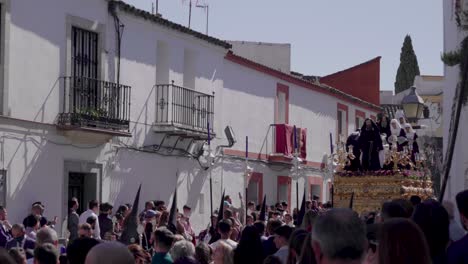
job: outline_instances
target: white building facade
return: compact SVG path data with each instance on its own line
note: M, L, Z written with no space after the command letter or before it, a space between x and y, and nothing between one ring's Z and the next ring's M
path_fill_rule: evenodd
M468 188L468 141L463 138L468 132L468 112L465 105L462 109L461 114L453 158L444 200L454 200L457 193ZM454 102L456 88L460 80L460 70L458 66L450 66L444 65L444 76L443 117L445 124L443 128L444 132L443 134L444 144L443 142L444 153L447 153L448 142L450 133ZM456 17L457 6L461 7L464 11L468 10L467 5L467 1L443 1L444 23L444 52L448 52L458 50L461 42L467 34L457 27Z
M248 188L248 199L259 203L264 193L269 204L285 200L294 207L305 189L308 196L317 195L324 202L329 200L330 175L325 169L325 154L330 154L330 132L334 142L340 133L342 139L356 128L355 120L376 117L379 107L321 84L308 82L233 54L228 43L191 30L118 1L94 0L68 0L22 1L0 0L1 20L0 68L1 98L0 135L1 203L8 207L11 223L20 222L28 213L32 202L41 201L46 207L45 215L50 218L58 216L62 223L67 214L67 200L77 196L84 207L91 198L117 205L133 202L138 185L142 184L140 209L146 200L162 200L169 204L176 187L180 209L185 203L193 208L192 222L196 231L200 231L210 220L210 177L212 178L214 210L218 207L222 190L233 197L235 206L240 206L238 192L244 195L245 137L249 137L248 154L253 173ZM303 173L299 180L298 195L291 174L291 155L277 153L277 126L287 123L307 130ZM231 147L218 147L228 142L224 132L226 126L231 126L239 141ZM215 156L214 165L210 166L204 151L208 138Z

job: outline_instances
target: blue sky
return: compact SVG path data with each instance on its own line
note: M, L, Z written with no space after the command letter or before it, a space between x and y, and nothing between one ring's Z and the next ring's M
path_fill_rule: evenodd
M382 56L381 67L381 90L393 90L396 72L398 67L401 48L405 35L410 33L422 75L443 75L443 67L440 57L443 47L443 33L442 0L397 0L387 1L365 0L292 0L285 1L271 0L199 0L210 5L209 34L222 39L285 43L292 43L292 70L311 75L326 75L363 62L378 56ZM159 11L165 18L184 25L188 24L188 0L159 0ZM192 13L192 28L201 32L205 32L206 15L202 9L193 8ZM123 0L142 9L151 11L151 0Z

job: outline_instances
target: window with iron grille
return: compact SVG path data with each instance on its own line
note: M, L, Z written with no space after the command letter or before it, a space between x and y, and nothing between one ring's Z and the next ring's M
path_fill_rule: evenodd
M98 34L94 32L86 30L76 27L72 27L72 49L71 53L72 57L72 66L71 68L73 77L85 77L93 79L98 79L98 68L99 64L98 57L99 59L98 50Z
M98 79L98 68L99 64L98 59L98 34L94 32L86 30L76 27L72 27L72 40L71 59L72 63L71 68L71 78L73 89L73 100L72 104L74 112L90 114L96 115L100 115L100 104L99 100L101 95Z

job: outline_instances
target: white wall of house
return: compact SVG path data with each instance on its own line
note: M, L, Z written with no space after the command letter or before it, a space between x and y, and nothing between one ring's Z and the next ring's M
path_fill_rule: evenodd
M41 1L11 1L8 10L11 20L5 24L8 34L5 51L10 56L5 66L8 70L7 81L4 92L8 117L0 117L0 166L7 171L6 188L6 205L12 222L19 222L27 215L30 205L37 200L46 204L46 217L58 216L63 221L66 215L66 202L68 198L67 163L72 162L78 171L96 173L98 177L96 198L116 204L132 203L138 184L143 183L140 209L146 200L162 199L168 204L177 185L179 208L184 204L192 205L194 227L198 231L205 227L210 215L209 176L213 178L213 197L216 210L223 189L233 197L235 206L241 206L236 194L244 190L244 160L228 155L218 158L213 168L204 171L196 160L185 157L171 157L135 150L141 147L161 143L162 136L152 131L156 109L155 84L174 82L175 84L209 94L215 93L215 139L212 147L227 143L223 131L225 126L231 125L239 141L232 149L244 151L244 136L249 136L249 152L270 154L272 146L271 132L263 148L269 125L273 124L277 82L289 86L289 123L308 129L307 160L316 163L323 162L324 153L329 153L329 132L336 138L337 103L348 105L348 132L354 131L355 109L363 110L367 117L377 114L355 104L296 85L226 60L226 49L122 11L117 13L125 27L122 41L120 83L132 86L131 100L130 131L132 137L111 139L99 134L82 132L66 133L54 125L61 110L63 90L59 77L69 74L69 40L66 35L73 24L98 32L101 46L99 75L101 79L116 82L117 56L114 19L108 12L107 1L85 0L46 0ZM263 174L263 192L267 195L269 204L277 201L277 176L289 176L289 165L270 165L262 161L250 161L254 171ZM304 175L322 178L326 184L328 176L318 168L309 167ZM291 204L296 204L295 180L291 188ZM327 187L324 183L321 196L323 201L329 200ZM301 200L305 178L299 180L299 196ZM176 139L169 139L169 144Z
M454 201L456 194L468 187L468 173L467 169L468 155L468 141L464 140L462 136L468 134L468 114L467 109L465 106L462 111L456 144L451 168L449 181L447 187L445 199ZM444 89L443 118L445 121L443 138L444 140L444 152L445 154L448 146L449 133L455 90L459 82L459 67L444 66ZM453 51L458 49L465 34L458 29L456 23L455 9L450 1L443 1L444 23L444 52Z
M291 70L291 44L285 43L265 43L261 42L239 41L229 41L230 44L232 44L232 49L234 53L259 63L267 66L273 69L282 71L289 74Z

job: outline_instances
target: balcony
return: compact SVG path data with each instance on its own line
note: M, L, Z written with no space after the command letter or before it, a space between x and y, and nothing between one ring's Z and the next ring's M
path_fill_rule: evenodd
M268 156L270 161L291 161L294 156L294 126L289 125L285 124L275 124L271 125L272 131L272 137L273 147L271 152ZM305 160L307 156L306 142L307 130L305 129L296 127L296 136L297 148L298 156L303 160Z
M117 134L121 136L129 136L130 106L131 87L119 84L83 77L62 77L64 90L63 96L62 109L58 119L58 127L69 130L78 129L82 130L106 133Z
M156 119L153 128L154 132L180 136L203 140L207 139L209 134L211 139L215 136L213 128L214 114L214 96L178 86L173 84L168 84L156 85Z

